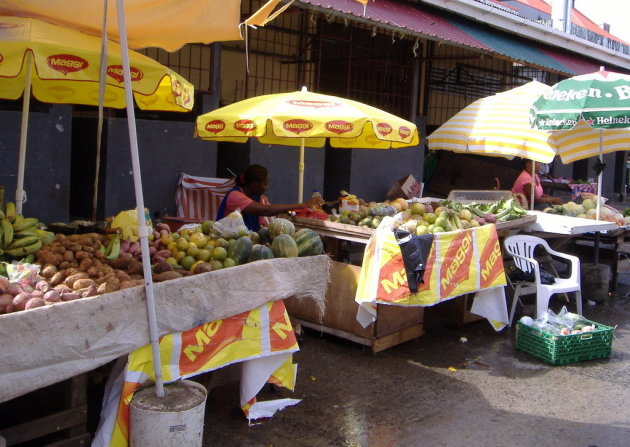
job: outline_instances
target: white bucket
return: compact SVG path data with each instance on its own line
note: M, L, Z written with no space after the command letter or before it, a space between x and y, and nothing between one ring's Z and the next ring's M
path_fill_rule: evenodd
M144 388L135 393L130 405L130 447L202 447L205 407L207 392L203 386L195 382L187 380L183 380L178 383L164 385L165 396L162 398L156 397L154 385Z

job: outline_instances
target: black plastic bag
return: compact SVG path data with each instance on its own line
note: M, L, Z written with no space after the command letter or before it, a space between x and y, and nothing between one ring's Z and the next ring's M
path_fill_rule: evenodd
M513 265L506 268L508 276L512 282L524 281L531 282L535 282L535 276L534 271L526 272ZM555 284L555 277L550 273L541 268L540 273L541 283L546 285Z
M394 233L396 240L400 247L406 272L409 290L413 293L417 293L420 284L424 283L423 277L426 266L427 259L429 255L434 237L434 235L430 234L417 236L403 230L398 229L394 229Z

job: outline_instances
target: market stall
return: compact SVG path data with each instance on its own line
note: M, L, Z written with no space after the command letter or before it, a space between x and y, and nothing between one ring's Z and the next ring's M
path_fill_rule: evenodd
M362 250L373 242L376 230L372 228L327 220L297 217L291 218L297 228L309 228L324 237L326 250L334 260L331 272L331 284L327 292L327 308L322 318L310 303L287 300L286 305L293 320L303 326L319 330L369 346L376 352L423 335L424 308L458 297L457 317L461 323L482 318L469 313L472 302L468 295L486 288L476 280L451 294L440 296L436 289L441 280L438 276L426 282L433 285L433 290L424 290L421 298L417 301L388 300L370 299L384 294L379 292L361 305L355 299L360 300L357 292L362 275L365 281L370 274L378 278L379 272L367 274L365 257L361 266L343 262L342 244L348 243L355 244ZM442 245L446 247L446 235L474 235L475 247L478 247L478 228L493 229L491 237L496 247L498 236L527 225L537 220L535 215L523 215L518 218L480 227L435 234L438 242L442 237ZM382 279L397 291L408 290L398 249L397 267L389 272L403 273L395 277ZM445 262L446 252L431 257L427 264L438 266ZM370 309L372 321L361 323L357 317L361 309ZM456 287L460 280L450 280ZM434 248L441 243L435 242Z

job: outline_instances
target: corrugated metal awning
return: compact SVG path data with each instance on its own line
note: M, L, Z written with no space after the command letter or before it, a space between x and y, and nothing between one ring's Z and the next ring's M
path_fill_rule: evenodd
M366 8L356 0L299 0L295 5L300 3L309 5L315 9L324 12L328 11L353 16L357 21L368 23L435 40L440 40L490 53L494 53L516 61L531 64L545 69L570 75L581 74L597 71L599 64L590 60L560 49L547 48L536 42L523 39L453 14L441 13L434 9L422 5L397 2L390 0L379 0L368 3Z

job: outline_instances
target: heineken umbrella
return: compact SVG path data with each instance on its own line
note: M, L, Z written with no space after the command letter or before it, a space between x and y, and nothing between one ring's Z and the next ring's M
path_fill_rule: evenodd
M567 163L599 155L599 160L595 168L598 178L598 197L596 219L600 218L600 204L603 170L605 166L603 162L603 154L618 151L627 150L630 146L630 76L607 71L603 67L597 72L573 77L559 82L535 101L530 109L530 118L535 128L550 131L550 139L555 145L563 163Z
M509 159L520 157L544 163L550 163L556 155L555 145L549 141L549 133L531 127L529 120L529 110L532 102L551 87L535 80L510 90L479 99L467 106L452 117L426 138L429 150L448 150L460 153L468 153L491 156L501 156ZM529 202L533 208L533 200L534 188ZM531 178L535 178L534 171Z
M323 147L327 140L334 148L353 148L386 149L419 145L419 139L416 125L408 121L369 105L343 98L309 92L304 88L300 91L259 96L247 99L215 110L197 117L196 124L196 136L205 140L216 141L245 142L250 138L257 138L262 144L269 144L300 147L298 173L298 201L302 202L303 196L304 147Z
M99 37L32 18L0 16L0 98L13 100L24 96L20 142L16 196L17 213L22 213L22 206L26 198L23 188L29 109L31 92L39 101L52 103L99 105L100 89L102 42ZM193 105L193 85L178 74L148 57L132 51L130 55L133 94L136 103L140 109L189 112ZM103 69L105 79L102 103L105 107L125 108L125 93L120 45L110 41L107 46L106 59Z

